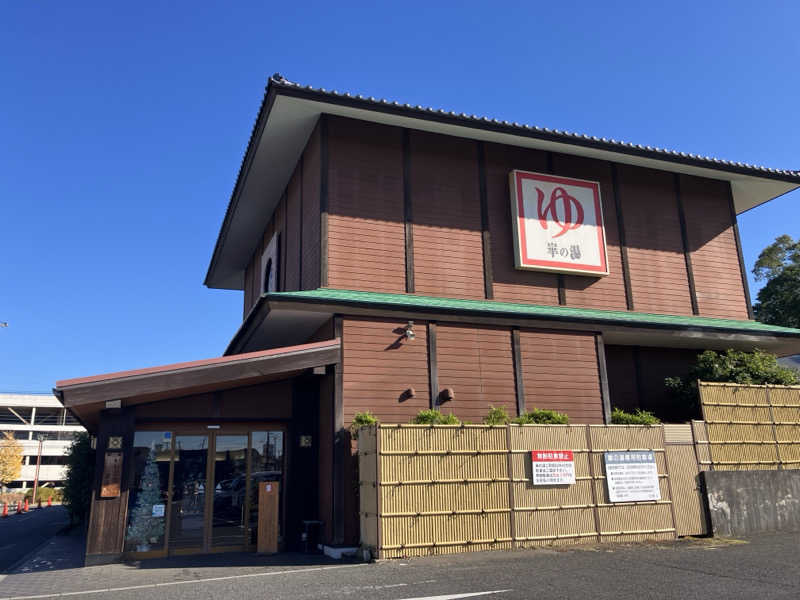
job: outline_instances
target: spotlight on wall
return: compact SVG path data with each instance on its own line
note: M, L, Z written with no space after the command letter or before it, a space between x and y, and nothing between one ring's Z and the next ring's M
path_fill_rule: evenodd
M413 330L413 321L408 321L407 325L405 328L404 334L403 334L407 340L412 341L414 340L416 336Z
M453 401L455 396L453 388L446 388L441 390L438 398L438 403L441 404L451 401Z

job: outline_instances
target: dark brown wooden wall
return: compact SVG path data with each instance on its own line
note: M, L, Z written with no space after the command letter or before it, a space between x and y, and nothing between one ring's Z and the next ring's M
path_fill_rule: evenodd
M679 187L686 218L686 241L694 274L699 315L746 319L746 306L731 219L728 183L682 175L677 186L675 174L574 156L475 141L392 127L328 116L329 190L328 282L330 287L402 293L406 290L405 263L413 264L413 290L416 294L476 299L487 298L503 301L558 305L560 278L566 306L622 310L631 302L635 311L683 314L693 314L678 200ZM575 276L514 269L508 175L513 168L600 181L611 275L605 277ZM484 163L487 248L482 239L480 164ZM623 272L623 233L630 274L631 298L627 298ZM410 239L405 238L403 195L410 197ZM403 147L403 135L407 136L407 153Z
M357 412L370 411L383 423L408 423L419 410L430 408L429 381L429 356L426 323L414 321L415 340L409 341L401 337L406 321L346 318L343 322L343 402L344 422L347 427ZM432 345L436 363L437 391L452 388L455 399L440 405L442 411L473 422L481 422L491 406L504 407L511 417L517 414L516 392L511 332L509 328L438 323L436 327L436 343ZM566 412L575 423L603 423L603 413L599 371L594 333L523 330L519 333L526 408L546 408ZM416 395L409 399L403 392L413 387Z
M402 148L402 131L397 128L339 118L330 117L328 121L329 173L328 269L329 287L400 293L405 292L405 259ZM364 160L365 146L369 152L369 160Z
M316 127L309 140L302 159L302 231L301 284L300 288L306 290L320 288L321 268L320 227L320 187L321 147L320 128Z
M409 342L401 335L407 321L398 321L355 319L345 319L343 323L343 379L342 383L344 423L347 428L356 413L369 410L381 421L389 423L407 423L419 410L429 408L428 356L426 326L424 322L414 322L415 340ZM409 388L415 389L415 396L409 399L404 393Z
M436 345L439 389L453 388L455 399L440 406L444 413L451 412L463 420L480 423L486 415L490 406L503 407L510 416L515 416L517 412L514 370L510 329L447 325L439 324L437 328L437 341Z
M690 315L692 311L673 175L669 173L624 165L618 165L619 187L630 264L631 282L636 311Z
M572 275L564 275L567 305L588 308L603 308L611 310L626 310L626 300L620 244L620 240L612 176L612 165L607 162L569 155L553 154L553 171L560 175L600 182L603 215L605 227L609 276L600 278Z
M286 192L286 238L285 247L286 251L285 290L301 290L301 279L300 266L302 262L301 248L302 198L302 184L301 169L297 168L291 177Z
M134 410L136 419L163 419L167 420L175 418L185 420L193 415L207 420L222 419L268 419L284 420L292 417L292 392L290 379L220 391L216 393L203 393L136 406Z
M520 333L520 349L525 392L526 411L534 408L554 410L568 414L572 423L603 424L603 413L599 371L594 334L579 332L550 332L522 329Z
M729 183L574 156L467 140L327 115L328 214L327 263L320 242L320 205L323 134L318 124L245 272L245 315L259 297L260 255L273 232L282 231L282 290L319 288L326 265L329 288L404 293L409 286L417 294L472 299L483 299L552 305L559 304L559 279L566 306L622 310L631 302L635 311L690 315L693 310L679 211L679 195L685 212L686 245L693 270L699 315L739 319L748 317L730 210ZM600 181L610 274L606 277L575 276L514 269L508 175L513 168ZM623 234L630 275L630 298L626 294L623 272ZM485 178L485 224L481 218L481 162ZM406 264L413 265L411 282L406 280ZM410 214L409 236L406 240L406 213ZM483 244L482 227L488 232Z
M410 187L413 211L413 245L415 292L423 295L480 299L484 299L483 260L482 253L480 204L479 200L477 146L473 141L415 131L410 131Z
M725 318L747 319L747 303L743 287L734 231L730 211L730 189L728 184L720 181L681 176L680 185L686 213L688 241L690 249L700 314L705 316Z
M636 348L632 346L623 346L605 345L607 371L609 384L610 400L611 406L630 412L641 407L639 399L639 385L636 364Z
M665 422L683 422L693 418L700 418L700 414L692 412L689 407L678 404L669 394L664 382L665 377L686 376L696 360L699 350L628 346L615 346L606 346L606 355L611 405L629 411L639 408L653 412Z
M244 295L244 317L256 303L261 293L259 285L261 279L260 266L261 256L274 233L281 233L280 250L279 289L283 291L319 288L321 280L321 234L320 230L321 164L321 135L319 123L310 136L305 149L288 182L286 188L264 230L245 270Z
M511 226L512 220L509 193L509 174L511 170L516 169L538 172L546 172L548 167L548 157L546 152L488 143L485 147L489 227L491 242L494 299L501 301L553 305L558 304L558 278L557 274L515 269L513 242L511 235Z

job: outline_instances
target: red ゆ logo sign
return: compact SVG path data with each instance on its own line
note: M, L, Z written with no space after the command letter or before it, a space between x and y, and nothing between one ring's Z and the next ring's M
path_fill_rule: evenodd
M510 175L510 192L513 221L512 226L515 248L515 266L519 269L539 270L602 276L608 274L608 266L599 182L524 171L512 171Z

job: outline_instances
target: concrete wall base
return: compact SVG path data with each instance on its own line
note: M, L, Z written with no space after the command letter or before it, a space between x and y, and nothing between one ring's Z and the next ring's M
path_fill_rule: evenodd
M113 554L87 554L85 558L85 566L92 566L103 565L122 562L122 553L115 553Z
M711 522L714 535L727 537L748 535L753 533L777 531L800 531L800 470L761 471L707 471L700 473L704 480Z

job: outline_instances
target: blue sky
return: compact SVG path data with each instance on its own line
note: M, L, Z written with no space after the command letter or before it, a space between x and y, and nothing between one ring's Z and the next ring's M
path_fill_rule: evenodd
M0 257L0 320L10 324L0 331L0 391L46 391L57 379L220 355L241 320L242 293L205 289L202 281L268 76L275 71L302 83L781 168L798 168L800 61L800 6L795 2L745 2L586 3L311 3L307 2L61 3L5 2L0 10ZM761 249L781 233L798 234L797 191L739 218L748 269Z

